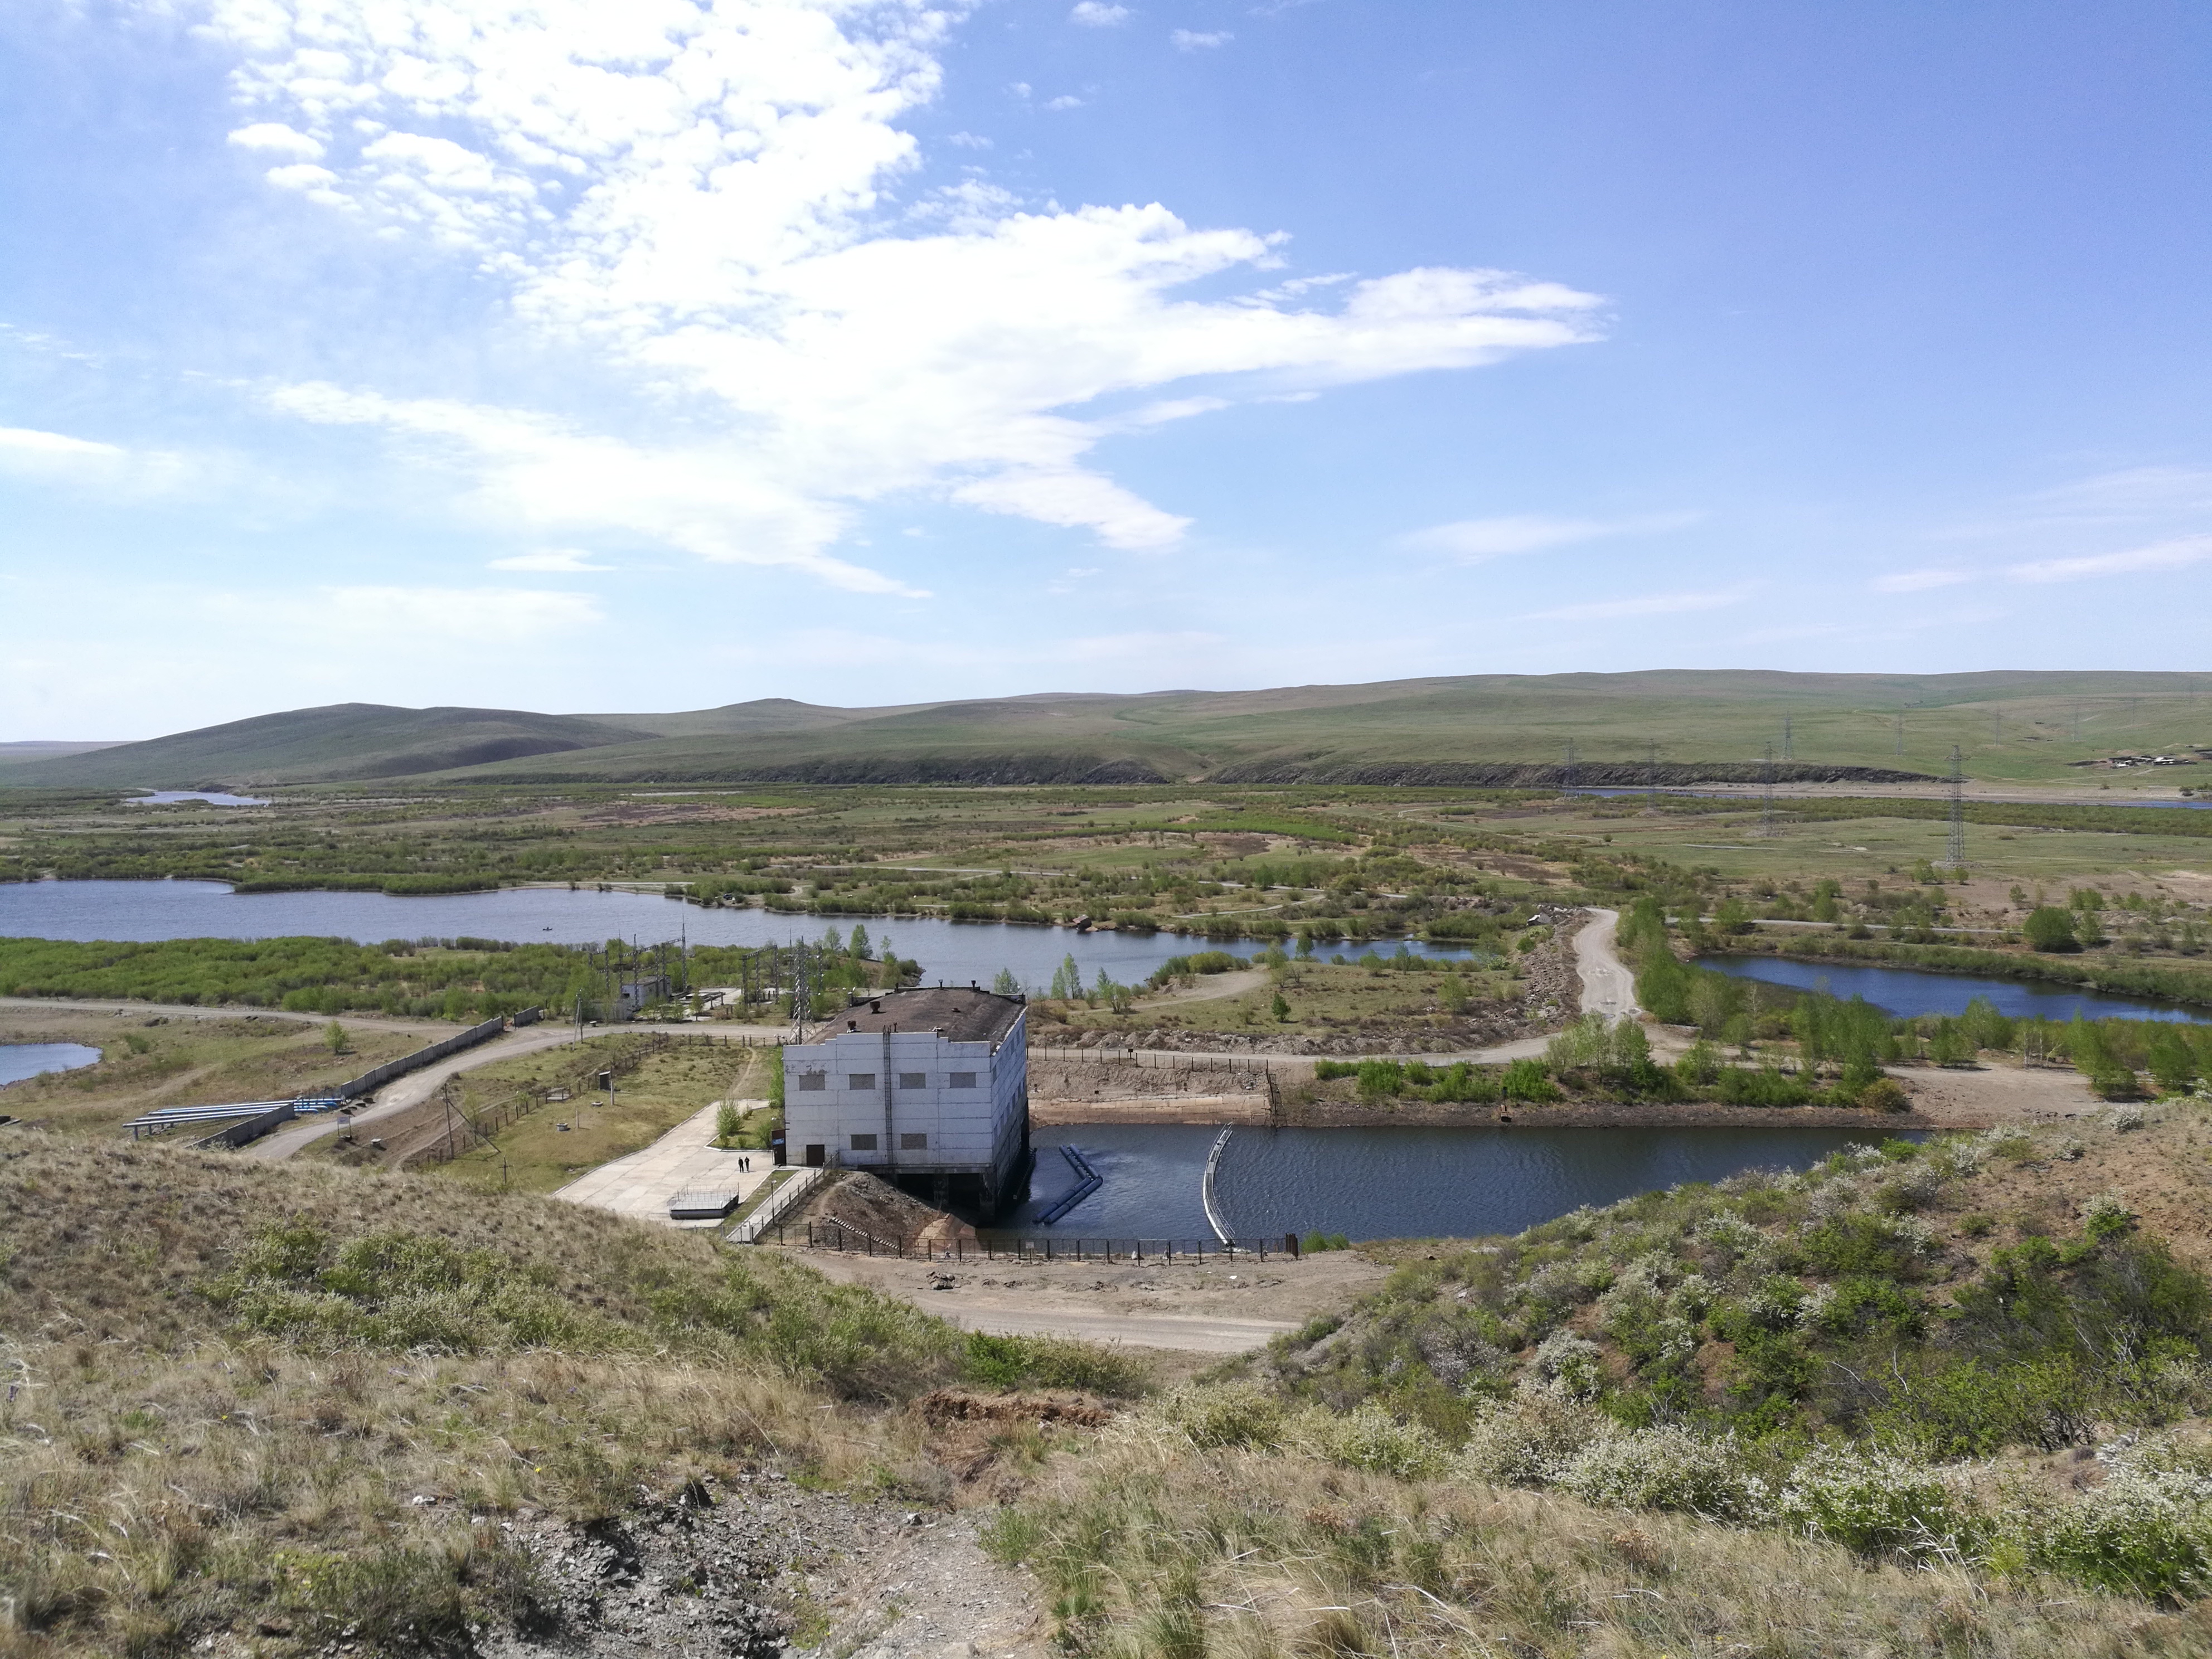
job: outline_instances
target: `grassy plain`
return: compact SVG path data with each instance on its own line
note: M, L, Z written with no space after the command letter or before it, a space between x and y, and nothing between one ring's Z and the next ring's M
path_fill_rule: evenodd
M647 1055L637 1069L617 1078L611 1109L604 1092L579 1092L565 1102L545 1103L495 1133L490 1146L477 1145L431 1172L475 1189L548 1194L600 1164L642 1149L716 1100L766 1097L768 1050L678 1048ZM599 1054L621 1044L619 1036L489 1066L465 1074L459 1103L471 1115L481 1114L522 1087L547 1085L595 1068Z

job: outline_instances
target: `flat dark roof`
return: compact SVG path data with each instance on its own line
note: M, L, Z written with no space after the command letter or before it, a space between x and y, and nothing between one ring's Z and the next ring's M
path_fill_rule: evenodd
M902 1032L939 1031L947 1041L997 1042L1009 1032L1025 1006L1023 1001L972 988L933 988L884 993L848 1008L833 1018L819 1042L851 1031L879 1032L894 1027Z

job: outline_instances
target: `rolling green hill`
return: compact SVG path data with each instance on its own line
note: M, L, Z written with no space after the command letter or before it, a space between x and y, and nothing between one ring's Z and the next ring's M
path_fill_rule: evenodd
M1656 756L1660 781L1754 778L1770 747L1785 781L1942 773L1956 744L1970 775L1992 781L2082 780L2075 763L2124 752L2166 752L2212 741L2212 674L2009 672L1924 676L1658 670L1622 674L1488 675L1228 692L1040 695L868 708L836 708L770 698L689 713L574 715L352 704L278 714L60 759L21 763L0 771L0 787L246 786L399 778L448 782L1144 783L1206 778L1222 782L1528 786L1559 782L1571 747L1576 782L1644 783ZM2196 774L2175 769L2160 781L2187 783Z

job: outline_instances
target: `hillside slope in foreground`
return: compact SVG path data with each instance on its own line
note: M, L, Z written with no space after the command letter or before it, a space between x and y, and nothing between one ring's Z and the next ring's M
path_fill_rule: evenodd
M1152 1395L1136 1357L1069 1344L979 1337L797 1263L533 1198L461 1195L437 1179L260 1165L213 1153L0 1132L0 1654L774 1654L1352 1655L2170 1655L2212 1653L2212 1471L2194 1416L2206 1402L2204 1280L2149 1236L2154 1220L2201 1212L2205 1134L2187 1104L2093 1127L1844 1156L1811 1174L1656 1194L1486 1244L1383 1247L1400 1267L1384 1289L1219 1378ZM1901 1376L1940 1377L1954 1309L2003 1342L2039 1308L2077 1330L2133 1331L2130 1349L2047 1345L2085 1381L2084 1410L2039 1418L2055 1390L1938 1394L1885 1443L1826 1361L1885 1352ZM1975 1292L2006 1272L2045 1292L2015 1319ZM1990 1443L1970 1455L1931 1452L1914 1420ZM2019 1422L2041 1423L2049 1448L2010 1437Z

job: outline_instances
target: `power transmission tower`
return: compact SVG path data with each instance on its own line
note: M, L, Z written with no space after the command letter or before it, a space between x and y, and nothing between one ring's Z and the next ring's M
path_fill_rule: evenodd
M794 945L791 953L792 1013L795 1042L803 1040L805 1023L810 1013L812 997L811 966L807 948L803 940Z
M1773 795L1774 771L1774 754L1771 744L1765 747L1762 768L1763 794L1759 835L1764 837L1771 837L1775 834Z
M1949 828L1947 863L1953 870L1964 870L1966 862L1962 785L1963 781L1961 753L1958 746L1953 745L1950 757Z
M1793 759L1792 718L1786 714L1784 720L1782 746L1782 758L1786 762Z

